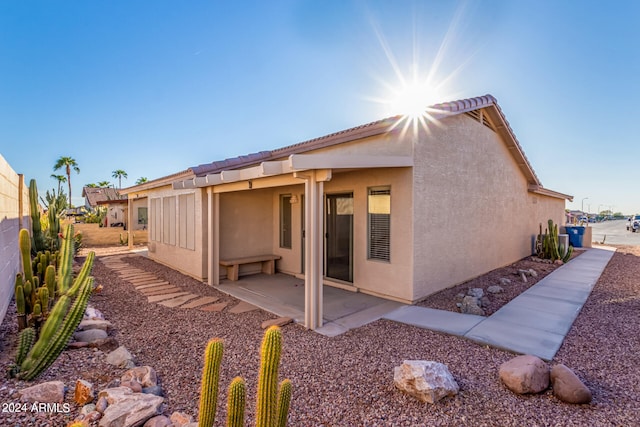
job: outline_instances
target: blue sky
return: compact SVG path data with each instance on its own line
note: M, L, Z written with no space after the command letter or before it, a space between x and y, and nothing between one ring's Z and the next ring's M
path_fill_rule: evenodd
M640 94L640 2L634 1L398 1L187 1L55 1L3 0L0 4L0 152L15 170L37 180L41 191L56 186L52 166L61 155L75 157L82 173L72 175L74 204L81 204L81 186L105 180L118 184L111 171L123 168L130 178L122 183L129 187L141 176L153 179L204 163L299 142L393 115L386 101L400 85L400 76L425 75L434 68L433 81L441 82L435 102L492 94L497 99L544 187L576 196L567 208L611 209L629 214L640 211L636 187L640 180L636 109Z

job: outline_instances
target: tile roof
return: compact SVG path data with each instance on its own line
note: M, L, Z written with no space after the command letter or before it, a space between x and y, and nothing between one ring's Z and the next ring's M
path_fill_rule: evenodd
M293 154L298 154L322 148L365 137L387 132L400 120L405 119L401 114L369 123L291 145L269 151L263 151L200 165L190 168L196 176L203 176L220 172L224 170L230 170L259 164L261 162L284 157ZM460 114L494 105L498 110L509 130L511 130L494 97L488 94L483 96L437 104L427 107L431 115L437 118Z
M83 187L82 197L85 197L90 207L97 207L98 202L110 200L117 200L125 198L120 196L118 190L114 188L106 187Z

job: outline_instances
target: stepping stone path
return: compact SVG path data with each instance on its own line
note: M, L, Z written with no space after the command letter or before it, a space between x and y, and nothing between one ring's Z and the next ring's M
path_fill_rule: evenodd
M210 312L220 312L228 306L228 302L217 302L219 298L210 296L202 296L184 291L179 287L159 278L154 274L138 268L134 267L124 260L127 256L101 258L102 263L116 273L120 278L134 286L136 290L146 297L149 303L155 303L172 308L195 309ZM241 300L239 303L232 307L228 311L235 314L239 314L259 309L257 307ZM284 324L291 322L287 317L266 321Z

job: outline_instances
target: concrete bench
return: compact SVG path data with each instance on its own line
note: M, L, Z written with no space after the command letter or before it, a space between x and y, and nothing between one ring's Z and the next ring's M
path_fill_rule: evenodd
M237 282L239 274L239 266L245 264L258 263L262 263L262 273L271 275L275 273L275 260L282 258L277 255L261 255L259 256L255 256L226 260L220 260L219 264L227 268L227 279Z

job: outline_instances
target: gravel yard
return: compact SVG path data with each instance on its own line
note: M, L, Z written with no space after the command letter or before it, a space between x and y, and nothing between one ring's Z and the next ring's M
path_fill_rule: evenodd
M593 402L587 405L570 405L557 400L550 390L535 396L518 396L506 389L498 379L498 366L515 355L504 351L485 347L463 339L384 320L378 321L334 338L321 336L292 323L283 327L284 345L280 376L291 378L294 387L289 426L296 426L612 426L640 426L640 271L640 247L622 247L613 257L553 361L569 366L593 392ZM222 426L225 415L226 387L235 375L242 375L248 383L247 417L253 420L260 343L263 333L261 322L274 316L260 310L239 314L170 308L150 303L130 285L112 273L98 260L92 272L104 290L90 300L115 326L111 334L135 355L138 365L150 365L156 369L167 399L166 415L178 410L197 416L203 350L211 337L222 337L225 342L217 421ZM395 390L392 370L405 359L424 359L446 363L460 386L460 394L433 405L424 404ZM101 390L124 372L105 365L102 352L80 349L65 351L58 360L37 382L60 379L68 386L67 401L72 401L74 380L84 377ZM129 258L131 263L192 292L220 297L220 301L236 301L199 282L142 257ZM70 413L0 413L0 426L62 426L78 413L73 403ZM16 336L15 308L13 303L0 329L0 363L5 373L14 356ZM18 401L16 391L28 385L5 376L0 387L1 404Z

